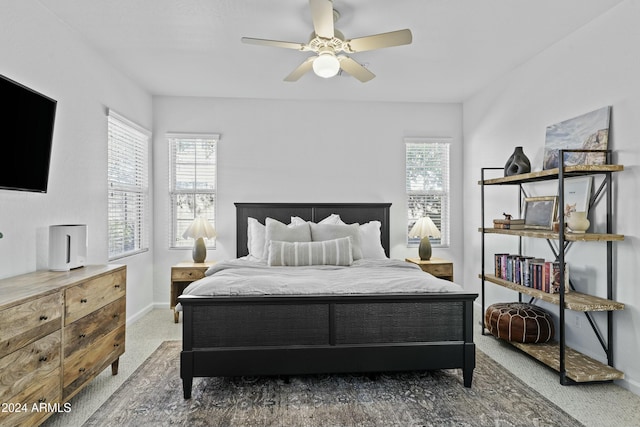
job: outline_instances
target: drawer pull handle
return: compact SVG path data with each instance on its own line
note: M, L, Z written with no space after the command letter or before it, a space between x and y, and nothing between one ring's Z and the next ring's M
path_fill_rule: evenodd
M84 334L80 334L79 337L80 338L85 338L86 336L86 334L82 333Z
M48 361L46 360L48 359L47 356L41 356L39 359L40 362Z
M43 398L38 399L38 403L44 403L48 400L47 399L43 397Z
M79 368L79 372L85 372L85 368L83 367L81 368Z
M41 321L47 320L48 318L49 317L45 315L41 315L40 318Z
M84 298L80 300L80 303L87 303L87 299Z
M112 346L115 347L116 347L116 348L120 346L118 345L120 344L116 343Z
M113 314L113 319L115 319L119 318L119 314L115 313L117 314Z
M114 286L117 290L118 289L120 288L120 285L118 284Z

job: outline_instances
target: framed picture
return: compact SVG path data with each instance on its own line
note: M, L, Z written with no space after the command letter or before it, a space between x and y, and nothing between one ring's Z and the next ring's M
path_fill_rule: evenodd
M546 132L543 165L544 170L551 169L559 167L559 149L591 150L606 150L608 146L610 115L611 107L608 106L547 127ZM598 152L594 153L584 152L565 152L564 166L581 165L596 165L605 163L605 153Z
M553 224L556 218L557 212L557 196L544 196L542 197L529 197L524 199L524 221L526 229L536 229L553 230Z
M568 178L564 180L564 205L563 210L565 218L567 217L570 212L579 211L577 212L584 211L588 214L589 204L591 196L591 191L593 179L593 176L587 176L581 177Z

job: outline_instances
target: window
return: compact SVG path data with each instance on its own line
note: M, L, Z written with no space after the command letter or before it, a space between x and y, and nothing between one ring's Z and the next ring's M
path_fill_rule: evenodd
M441 233L441 237L430 237L431 244L438 246L449 246L449 162L450 138L406 138L406 186L408 215L407 234L417 220L428 215ZM408 247L419 246L420 238L408 237Z
M109 109L108 116L108 230L109 260L120 258L144 251L149 249L149 198L148 177L149 145L151 133Z
M197 135L193 134L167 134L170 150L170 166L171 170L170 193L172 224L170 248L193 248L193 241L182 237L183 233L196 217L201 216L205 218L215 227L217 152L217 144L220 135L214 134ZM206 239L207 247L215 247L215 239Z

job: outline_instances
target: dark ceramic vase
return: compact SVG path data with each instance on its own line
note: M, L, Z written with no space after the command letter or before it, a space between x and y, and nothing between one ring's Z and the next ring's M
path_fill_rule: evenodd
M505 164L504 173L505 176L509 176L527 173L531 171L530 161L524 153L522 147L516 147L514 152Z

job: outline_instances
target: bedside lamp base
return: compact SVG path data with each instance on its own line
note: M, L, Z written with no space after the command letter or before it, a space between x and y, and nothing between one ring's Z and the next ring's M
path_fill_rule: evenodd
M420 242L418 253L421 260L430 260L430 259L432 255L432 249L430 241L428 237L423 237Z

